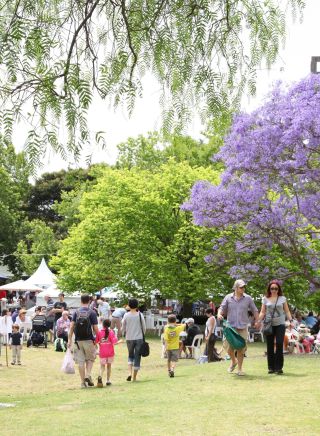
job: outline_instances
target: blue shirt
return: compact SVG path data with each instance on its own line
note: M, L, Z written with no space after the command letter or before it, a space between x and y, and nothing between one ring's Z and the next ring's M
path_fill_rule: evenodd
M316 318L313 316L307 316L305 320L305 325L306 323L307 327L312 328L317 322L317 318Z
M113 311L112 316L112 317L117 318L123 318L123 315L124 317L125 313L127 313L126 309L122 308L117 308Z

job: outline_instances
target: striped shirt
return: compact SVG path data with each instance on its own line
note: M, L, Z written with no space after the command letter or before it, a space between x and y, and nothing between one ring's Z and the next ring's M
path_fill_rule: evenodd
M235 293L227 294L221 304L220 309L225 317L226 315L228 321L231 326L239 329L243 329L247 327L250 321L248 315L248 311L250 311L254 314L258 312L258 310L251 296L244 293L238 300L235 296Z

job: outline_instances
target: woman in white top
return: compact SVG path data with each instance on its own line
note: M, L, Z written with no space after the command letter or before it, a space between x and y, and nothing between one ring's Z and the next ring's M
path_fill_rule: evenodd
M276 373L277 375L283 374L283 351L285 331L285 321L286 317L292 323L292 317L286 299L283 295L280 283L276 280L272 280L269 284L267 290L266 295L262 300L262 304L261 311L259 315L259 321L266 319L267 322L271 320L272 326L272 334L266 336L267 348L268 374ZM276 342L276 346L274 350L274 342Z
M216 336L215 332L216 326L216 319L213 314L213 309L211 308L207 308L205 312L208 318L206 323L205 334L206 348L206 352L208 359L209 364L211 362L220 361L221 359L218 354L215 348Z

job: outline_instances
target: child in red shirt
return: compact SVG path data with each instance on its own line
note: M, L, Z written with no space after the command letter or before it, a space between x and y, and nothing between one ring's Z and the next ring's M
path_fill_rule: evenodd
M99 332L96 338L96 344L100 344L99 345L100 369L97 383L97 387L103 387L102 378L106 365L107 367L107 380L106 385L109 386L111 385L110 376L111 378L111 366L114 360L114 354L115 356L114 347L117 343L123 342L118 340L114 332L110 328L111 323L109 319L105 319L103 322L103 328Z

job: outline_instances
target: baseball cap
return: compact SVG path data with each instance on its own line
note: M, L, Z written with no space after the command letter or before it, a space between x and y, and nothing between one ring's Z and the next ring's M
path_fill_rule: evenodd
M235 281L232 289L235 290L236 288L240 288L246 286L246 283L241 279L239 279Z
M188 318L185 322L186 324L193 323L194 323L194 319L192 318Z

